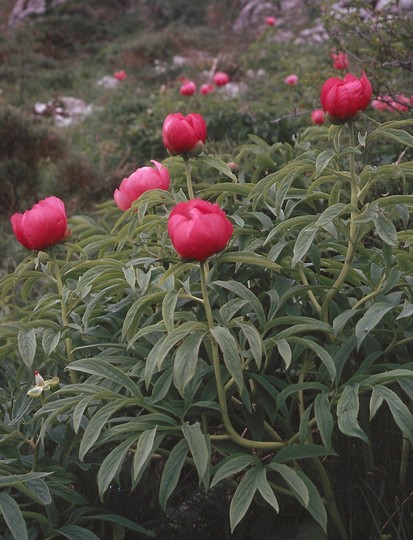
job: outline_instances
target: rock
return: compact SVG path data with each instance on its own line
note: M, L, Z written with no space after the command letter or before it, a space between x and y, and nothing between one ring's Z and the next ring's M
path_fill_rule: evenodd
M101 88L108 89L110 90L116 88L119 84L119 80L112 76L107 75L109 76L104 76L96 82L97 86L100 86Z
M65 0L17 0L9 17L8 24L9 28L13 28L15 27L29 17L36 16L42 16L50 9L67 1Z

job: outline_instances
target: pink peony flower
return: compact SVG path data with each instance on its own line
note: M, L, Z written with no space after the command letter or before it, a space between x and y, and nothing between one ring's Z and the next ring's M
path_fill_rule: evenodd
M294 86L298 84L298 76L295 74L290 74L284 79L284 83L290 86Z
M371 99L372 91L371 83L363 71L363 73L359 80L353 74L348 74L342 79L334 77L327 79L322 87L320 96L322 107L327 114L330 121L335 124L341 124L351 119L360 111L364 111L369 104Z
M321 109L315 109L317 110L313 110L311 114L311 119L313 124L320 125L324 124L325 118L325 114L323 110Z
M214 85L210 83L206 83L206 84L201 85L200 89L200 93L204 95L208 94L216 90Z
M115 204L123 211L128 210L134 201L138 199L145 191L156 189L168 190L170 182L170 177L168 169L158 162L152 159L152 162L156 167L143 167L139 168L128 177L123 179L118 189L115 190L114 195Z
M183 154L190 155L199 155L202 151L206 136L207 129L204 118L199 113L191 113L185 116L180 113L172 113L167 116L164 122L162 130L162 136L164 145L171 155Z
M333 60L333 68L339 70L344 70L348 68L349 66L349 60L347 54L343 52L338 52L340 53L331 53L330 56Z
M265 21L268 26L275 26L277 22L277 19L273 16L270 16L266 17Z
M228 74L224 72L216 72L213 77L213 82L214 82L216 86L223 86L229 83L230 79Z
M18 241L25 247L30 250L41 250L52 246L71 237L71 232L67 225L67 218L63 201L57 197L51 196L35 204L30 210L26 210L23 214L19 213L13 214L10 219L13 231Z
M123 70L119 70L121 71L115 71L114 76L114 78L120 81L125 79L127 76L126 72Z
M204 261L209 257L225 248L233 232L233 226L222 209L218 205L199 199L191 199L190 201L177 204L171 212L168 221L168 232L171 238L173 245L180 256L185 259L194 259L198 261Z
M196 84L192 81L188 81L181 85L180 90L180 94L185 96L189 96L194 94L195 93L197 88Z

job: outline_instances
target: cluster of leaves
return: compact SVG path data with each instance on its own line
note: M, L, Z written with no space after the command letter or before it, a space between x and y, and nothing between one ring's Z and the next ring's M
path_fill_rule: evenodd
M192 181L198 197L218 201L236 226L228 249L210 259L204 269L197 263L179 260L166 233L167 212L185 197L185 172L181 157L166 159L173 181L172 191L148 191L122 216L112 201L103 204L93 216L78 215L71 218L72 242L25 258L12 273L2 278L1 379L4 420L1 425L3 447L1 509L14 538L24 538L26 527L32 538L57 536L95 538L110 521L114 530L143 530L121 513L116 517L99 504L114 488L134 493L157 464L159 506L167 513L186 471L192 471L188 499L195 497L197 482L205 491L222 488L229 505L229 524L234 535L252 505L268 505L282 515L293 505L298 524L311 517L320 537L347 538L350 533L359 537L395 532L407 540L412 532L407 515L411 505L406 478L413 435L413 421L408 405L413 395L412 336L413 290L410 246L413 236L411 226L413 162L403 161L373 166L364 160L370 147L382 140L393 141L401 149L413 147L413 137L403 129L413 124L408 120L365 125L354 139L354 125L307 128L292 143L269 144L254 135L236 153L239 172L235 175L223 160L210 154L191 160ZM42 391L39 402L27 396L34 368L48 378L59 376L61 388ZM348 511L353 497L336 498L332 486L341 485L345 491L383 490L385 497L357 497L357 504ZM96 481L96 500L92 505L81 480L86 477L89 491ZM383 195L394 182L400 187L397 194ZM348 460L357 460L349 474ZM398 486L390 481L398 473ZM393 508L395 499L404 503Z

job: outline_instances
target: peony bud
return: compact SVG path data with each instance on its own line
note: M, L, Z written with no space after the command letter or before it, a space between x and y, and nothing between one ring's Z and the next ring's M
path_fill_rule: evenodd
M121 71L116 71L114 74L114 78L118 80L119 81L124 80L127 76L126 72L123 70L119 70Z
M348 74L342 79L334 77L327 79L322 87L320 96L322 107L327 114L330 121L334 124L341 124L351 119L360 111L364 111L370 102L372 91L371 83L363 71L363 73L359 80L353 74Z
M143 167L139 168L128 177L123 179L118 189L115 190L114 195L115 204L123 211L128 210L134 201L138 199L145 191L156 189L169 190L170 179L169 170L156 160L150 160L156 167Z
M71 236L71 232L67 225L67 218L63 201L56 197L52 196L38 202L30 210L26 210L23 214L19 213L13 214L10 219L14 234L19 242L28 249L33 250L41 250L53 246L59 242L67 239Z
M349 66L349 60L347 55L343 52L338 52L340 53L331 53L330 56L333 60L333 68L339 70L344 70L348 68Z
M321 109L315 109L317 110L313 110L311 114L311 119L313 124L320 125L324 124L325 118L325 114L323 110Z
M291 74L284 79L284 83L290 86L294 86L298 84L298 76L295 74Z
M267 16L265 20L267 25L270 26L275 26L277 22L276 18L273 16Z
M180 87L180 94L185 96L189 96L194 94L196 91L196 85L193 81L189 81L185 83Z
M191 113L185 116L180 113L172 113L167 116L163 125L162 132L163 144L171 155L176 155L180 154L194 156L198 155L202 152L207 130L204 118L199 113Z
M214 91L215 90L215 86L213 84L209 83L201 85L200 89L200 93L204 95L205 95Z
M228 84L230 79L228 74L224 72L216 72L213 77L213 82L218 86L223 86L227 84Z
M200 199L191 199L190 201L181 203L175 206L171 212L168 221L168 232L171 238L173 245L180 256L185 259L193 259L202 262L212 255L221 251L225 248L233 232L233 226L222 209L217 205Z

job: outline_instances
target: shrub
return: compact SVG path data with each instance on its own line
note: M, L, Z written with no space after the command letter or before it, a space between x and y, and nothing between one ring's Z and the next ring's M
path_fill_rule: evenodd
M135 492L148 471L159 462L159 503L164 512L182 477L191 479L186 488L188 501L197 496L194 481L206 490L226 486L230 526L235 535L253 500L256 511L265 503L281 514L294 508L297 522L317 522L330 538L367 537L402 529L406 540L412 534L406 515L411 502L406 481L413 424L408 405L412 391L411 338L412 266L409 254L411 195L401 187L398 195L381 195L389 178L410 183L413 175L411 161L373 166L364 161L364 151L382 140L395 140L403 147L413 145L412 137L403 129L412 123L409 119L371 126L367 132L363 123L306 129L294 142L269 145L256 136L234 156L242 167L236 176L219 156L206 155L187 161L178 156L166 159L174 184L171 192L153 190L145 193L122 215L112 201L102 205L94 216L72 216L72 242L28 256L1 282L4 305L10 306L0 327L4 403L10 415L12 391L21 406L20 440L32 440L23 454L45 493L59 482L62 459L53 449L56 443L71 456L62 483L72 475L77 495L87 496L78 480L85 473L96 480L100 499L117 489ZM228 248L203 263L178 259L165 228L169 210L184 199L190 177L197 197L218 202L236 228ZM59 384L41 392L40 401L27 398L33 368ZM38 516L25 517L33 531L47 530ZM259 158L278 165L267 175L261 167ZM63 532L69 521L50 524ZM340 486L350 497L340 497L333 486ZM4 433L10 433L11 418L2 424ZM20 467L5 474L29 474ZM119 525L132 526L118 517L111 518ZM381 493L386 495L368 498L365 491ZM377 470L387 470L388 477L379 476ZM98 524L87 527L96 534ZM394 508L394 500L406 501Z

